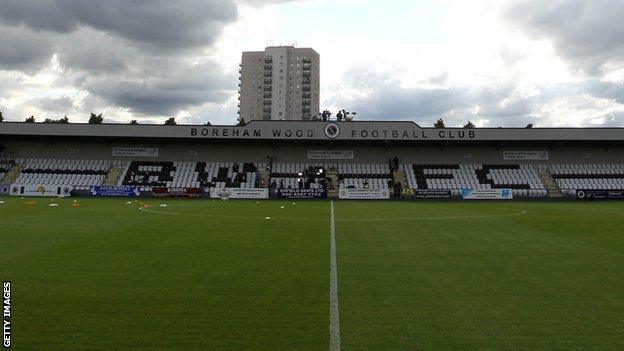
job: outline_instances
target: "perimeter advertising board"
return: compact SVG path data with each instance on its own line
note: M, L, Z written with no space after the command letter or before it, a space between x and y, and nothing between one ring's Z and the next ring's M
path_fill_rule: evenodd
M155 187L152 192L153 196L158 197L192 197L196 198L204 196L204 188L196 188L174 187Z
M10 188L10 195L17 196L40 197L67 197L71 196L72 187L67 185L33 184L12 184Z
M339 199L370 200L382 200L390 198L389 189L368 189L348 188L344 188L339 190Z
M323 189L279 189L277 197L283 199L323 199L327 198L327 191Z
M139 197L141 193L139 187L131 186L95 186L90 188L90 194L93 196L116 197Z
M461 190L462 199L467 200L509 200L513 199L513 191L510 189L473 189L465 188Z
M576 190L576 197L581 200L612 199L624 199L624 190Z
M451 198L451 190L447 189L423 189L403 188L401 191L401 198L404 199L447 199Z
M267 199L269 195L269 188L210 188L210 197L213 198L243 199Z

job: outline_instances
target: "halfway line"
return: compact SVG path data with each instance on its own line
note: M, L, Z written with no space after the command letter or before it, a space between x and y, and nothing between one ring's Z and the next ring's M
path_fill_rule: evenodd
M330 217L331 257L330 290L330 351L340 351L340 339L339 316L338 289L337 268L335 234L334 202L331 200L330 207Z

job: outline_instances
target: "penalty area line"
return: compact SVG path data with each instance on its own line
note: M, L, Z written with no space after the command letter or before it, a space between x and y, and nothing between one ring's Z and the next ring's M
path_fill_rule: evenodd
M331 248L330 259L331 263L330 282L330 351L340 351L340 338L339 315L338 288L337 265L336 255L335 232L334 202L330 201L330 234Z

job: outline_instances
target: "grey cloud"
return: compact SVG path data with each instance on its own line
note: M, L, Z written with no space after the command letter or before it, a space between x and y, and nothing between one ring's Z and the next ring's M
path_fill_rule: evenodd
M53 98L37 98L30 100L29 104L34 106L44 111L53 112L65 112L70 110L75 107L72 99L66 96L61 97Z
M161 49L178 48L186 48L211 45L219 34L223 25L237 19L236 5L231 1L205 0L180 0L176 1L162 0L105 0L95 1L73 0L4 0L0 6L0 20L12 25L22 24L36 30L44 30L65 33L73 31L83 25L88 26L129 39L148 44Z
M83 87L94 95L105 99L119 106L127 108L136 113L162 115L171 114L179 110L201 105L208 102L225 102L234 91L235 78L224 75L216 63L204 63L187 70L173 70L166 76L143 79L125 80L120 80L114 77L87 79Z
M595 79L588 82L586 82L584 86L586 91L591 95L595 97L613 100L619 103L624 103L624 83L618 83L606 81L600 81Z
M97 74L106 72L113 73L124 71L131 65L135 64L136 58L141 58L142 54L139 50L128 45L124 41L99 31L86 28L66 36L63 40L59 41L57 50L59 62L64 68L72 70L82 70L87 71L91 74Z
M11 28L0 27L0 69L11 70L22 70L28 72L32 72L46 65L52 57L53 51L53 43L49 38L40 36L29 30L21 27Z
M620 0L556 0L552 1L532 0L525 0L518 2L514 2L504 13L505 19L525 32L537 38L545 38L551 40L559 54L571 62L574 67L593 75L598 74L602 65L606 63L621 60L624 54L624 20L624 2Z
M596 123L592 126L609 127L620 127L624 126L624 112L619 112L621 113L615 113L602 116L599 117L595 119L598 123Z
M7 24L16 26L22 24L36 30L44 30L65 33L75 30L77 23L74 17L56 0L3 0L0 4L0 20Z
M475 121L485 119L489 120L491 125L521 126L533 121L533 112L536 98L527 98L516 92L514 85L506 84L482 88L476 88L460 86L406 88L401 86L400 80L396 78L399 74L392 72L378 72L368 67L357 67L350 70L344 80L349 87L368 92L365 97L350 100L343 96L336 96L327 103L332 104L336 101L340 101L345 107L358 112L359 118L367 120L391 120L396 119L413 120L424 126L430 126L439 118L443 117L449 126L459 126L470 120ZM433 82L439 83L447 80L447 74L441 73L423 81L426 87ZM477 106L479 110L476 114L473 110Z

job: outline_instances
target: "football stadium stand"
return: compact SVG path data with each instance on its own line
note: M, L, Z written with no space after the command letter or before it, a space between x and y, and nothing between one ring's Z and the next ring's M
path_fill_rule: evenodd
M624 190L624 165L622 161L624 130L619 128L594 128L528 129L520 128L446 129L422 128L411 122L297 122L255 121L245 126L145 126L69 124L55 125L5 122L0 124L3 158L0 162L0 184L42 184L71 186L76 193L86 192L95 186L132 186L148 193L157 188L249 189L270 188L273 194L278 189L322 189L332 196L345 189L368 189L385 191L395 195L402 189L450 191L452 195L459 196L463 189L509 189L515 197L545 197L574 196L578 190Z

